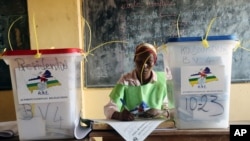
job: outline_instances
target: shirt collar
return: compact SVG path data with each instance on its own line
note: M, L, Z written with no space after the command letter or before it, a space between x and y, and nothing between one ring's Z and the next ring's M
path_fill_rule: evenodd
M153 83L157 81L157 77L156 72L152 70L152 76L150 82L151 83ZM135 71L134 69L132 74L134 79L135 77L138 81L139 82L140 82L137 77L136 74L136 69Z

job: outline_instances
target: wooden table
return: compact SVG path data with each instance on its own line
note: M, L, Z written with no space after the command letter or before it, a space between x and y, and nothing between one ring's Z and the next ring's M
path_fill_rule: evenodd
M174 128L174 122L164 122L158 126L147 138L145 141L211 141L229 141L230 135L229 129L214 129L184 130L178 130ZM102 141L124 141L124 139L114 130L109 125L105 124L101 124L95 123L93 126L93 130L89 135L90 138L95 137L102 137Z
M167 121L162 123L149 135L145 141L229 141L230 135L229 129L209 129L183 130L179 130L175 129L173 121ZM124 139L111 127L107 124L103 123L94 123L93 126L93 131L89 134L89 138L82 139L81 141L93 141L93 137L102 137L102 141L124 141ZM71 139L66 139L52 140L55 141L76 141L78 140L73 138ZM18 141L19 139L17 135L15 138L9 139L5 139L3 140L10 141L8 140L14 141L12 140Z

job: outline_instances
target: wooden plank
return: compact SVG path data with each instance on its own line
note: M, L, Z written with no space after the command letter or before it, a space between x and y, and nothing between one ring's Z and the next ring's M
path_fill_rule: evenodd
M93 130L113 130L113 129L109 124L105 123L98 122L94 122L93 127L92 125ZM170 128L175 128L175 122L172 120L168 120L163 122L155 129Z
M145 140L146 141L206 141L210 140L215 141L229 141L230 139L229 140L230 135L229 128L224 128L226 129L205 129L181 130L175 129L171 130L165 129L157 129L152 132ZM116 131L112 130L93 130L95 131L91 132L89 136L90 138L95 137L102 137L102 140L105 141L124 141L124 140Z

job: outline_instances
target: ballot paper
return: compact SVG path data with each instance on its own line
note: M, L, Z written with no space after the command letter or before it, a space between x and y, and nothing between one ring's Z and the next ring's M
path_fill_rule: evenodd
M95 122L99 122L108 124L122 136L125 140L134 141L142 141L146 139L156 128L157 127L163 122L167 119L137 119L133 121L126 121L108 120L103 120L99 119L101 120L94 120Z

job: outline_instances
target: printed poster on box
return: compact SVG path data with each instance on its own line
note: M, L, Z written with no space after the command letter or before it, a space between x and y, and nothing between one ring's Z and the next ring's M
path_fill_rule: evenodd
M221 65L215 65L211 66L185 66L181 67L181 94L183 95L198 94L196 95L203 94L222 94L225 92L226 86L226 77L224 71L225 73L225 66Z
M32 103L43 103L58 102L62 102L67 101L69 97L68 92L69 88L67 84L69 80L68 81L67 77L62 77L66 74L70 74L69 69L60 70L54 69L47 69L45 70L41 69L37 69L34 67L26 67L22 68L15 68L17 89L18 99L19 104Z

